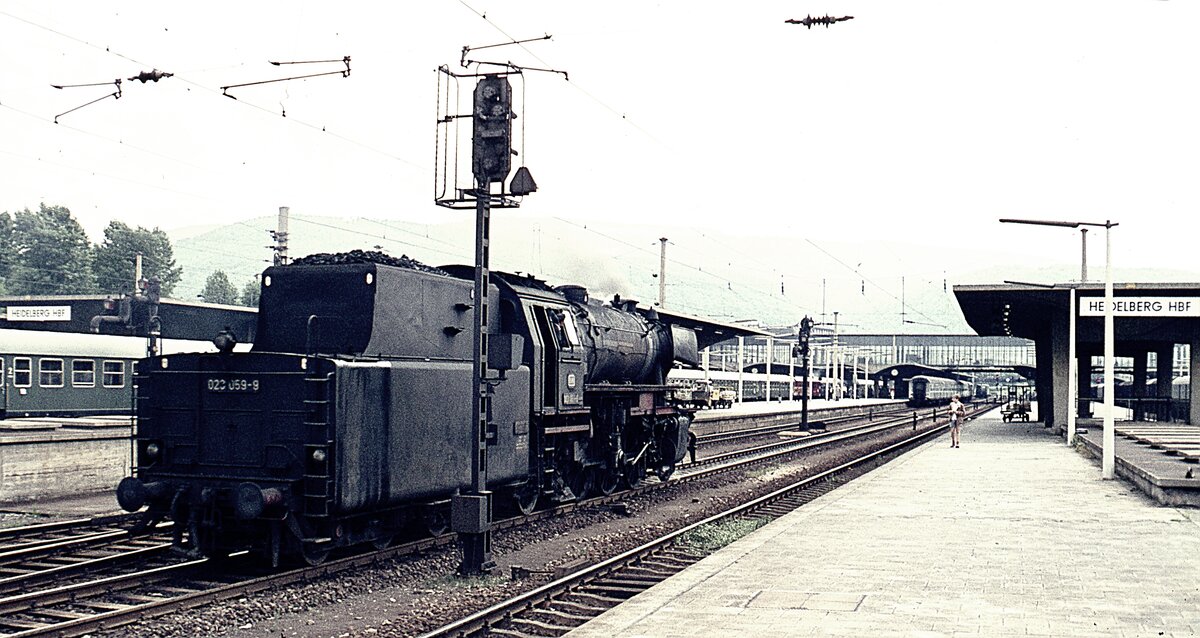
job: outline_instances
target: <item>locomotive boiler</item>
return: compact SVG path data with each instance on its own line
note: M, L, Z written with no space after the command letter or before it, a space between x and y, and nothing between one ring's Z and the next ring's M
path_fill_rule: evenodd
M384 544L415 523L440 533L448 521L450 496L471 488L471 436L473 270L465 266L437 270L410 263L320 263L270 267L263 274L256 340L250 352L232 352L233 335L218 336L219 353L180 354L144 359L137 368L136 472L118 485L117 498L126 511L146 510L142 524L168 519L175 521L175 546L192 553L218 557L248 547L277 565L282 555L319 563L332 549L362 543ZM652 474L666 480L685 453L691 414L669 403L665 376L675 361L698 363L697 332L661 321L652 309L641 313L633 302L596 303L581 287L552 288L532 277L492 272L488 315L487 487L522 513L530 512L541 503L566 501L639 483Z

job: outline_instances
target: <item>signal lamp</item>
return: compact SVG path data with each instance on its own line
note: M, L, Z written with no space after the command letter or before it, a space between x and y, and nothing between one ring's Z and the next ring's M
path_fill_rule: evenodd
M511 169L511 121L513 117L511 108L512 88L506 77L498 75L487 75L480 79L474 92L472 159L473 173L477 180L488 183L505 181Z

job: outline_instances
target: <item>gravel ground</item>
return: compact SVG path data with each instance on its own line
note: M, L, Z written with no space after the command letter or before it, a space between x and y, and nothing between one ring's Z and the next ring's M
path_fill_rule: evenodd
M58 519L55 517L34 514L15 512L0 512L0 528L5 528L18 527L50 522Z
M453 575L460 557L456 548L431 551L423 556L402 558L299 585L264 592L121 628L104 635L181 637L206 635L230 638L293 637L414 636L543 583L545 579L510 579L513 565L541 571L579 562L592 563L640 545L658 536L795 481L803 475L837 465L866 449L874 449L903 438L906 432L896 432L840 450L799 454L786 463L768 464L627 499L630 515L617 514L609 507L585 509L526 528L493 534L494 557L499 568L485 578L461 579Z

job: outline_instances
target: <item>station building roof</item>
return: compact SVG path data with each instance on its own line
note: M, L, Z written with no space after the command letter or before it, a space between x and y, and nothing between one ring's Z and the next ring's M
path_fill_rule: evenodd
M772 334L758 328L675 312L658 307L653 308L662 320L675 325L696 330L698 345L701 349L740 336L747 337L751 336L770 337ZM638 309L645 314L649 309Z
M1048 285L1011 282L1002 284L956 285L953 289L967 323L981 336L1011 336L1039 340L1049 337L1054 320L1066 321L1070 305L1070 291L1073 287L1081 300L1104 298L1103 282L1067 283ZM1155 341L1160 342L1189 343L1200 328L1200 317L1168 316L1122 316L1115 322L1117 342ZM1120 283L1114 284L1114 298L1119 300L1123 297L1183 297L1200 299L1200 283ZM1098 316L1078 316L1078 337L1081 344L1101 344L1103 337L1103 318Z
M972 375L962 374L939 368L913 363L902 363L885 367L871 374L872 377L880 380L901 379L909 379L915 376L925 376L967 380L972 378Z
M114 298L108 295L31 295L27 296L0 296L0 329L14 329L74 333L91 333L91 318L105 313L105 302ZM161 323L161 337L171 339L208 340L228 327L242 342L249 343L254 340L257 327L257 308L166 298L161 298L158 305L158 313ZM145 329L104 324L100 332L108 334L145 336ZM29 316L21 310L39 310L44 316Z
M1104 284L1096 282L1048 284L1014 283L955 285L954 293L967 323L982 336L1007 336L1040 339L1049 334L1051 319L1066 318L1070 302L1070 289L1074 288L1081 300L1104 296ZM1194 332L1196 317L1122 317L1116 322L1127 327L1122 331L1133 337L1141 335L1161 341L1171 339L1179 343L1187 343ZM1123 297L1200 297L1200 283L1116 283L1112 289L1115 299ZM1103 335L1104 318L1100 317L1080 317L1080 339Z

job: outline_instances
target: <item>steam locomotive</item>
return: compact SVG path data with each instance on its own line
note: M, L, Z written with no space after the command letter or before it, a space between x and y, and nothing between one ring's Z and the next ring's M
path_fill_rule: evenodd
M142 525L170 518L176 523L174 545L189 553L216 557L249 547L277 566L282 556L319 564L332 549L363 543L382 545L415 524L441 533L449 520L451 496L471 489L473 362L473 270L468 267L427 268L414 262L388 263L372 258L329 263L319 260L269 268L263 273L256 339L250 352L232 351L236 336L224 332L215 339L220 353L179 354L142 360L137 369L136 472L118 485L117 500L128 512L145 509ZM654 310L639 311L634 302L597 303L580 287L552 288L534 277L493 272L488 294L487 486L495 495L526 514L543 502L562 502L639 483L652 474L665 480L685 454L692 413L670 403L666 375L674 362L698 363L697 331L662 321Z

